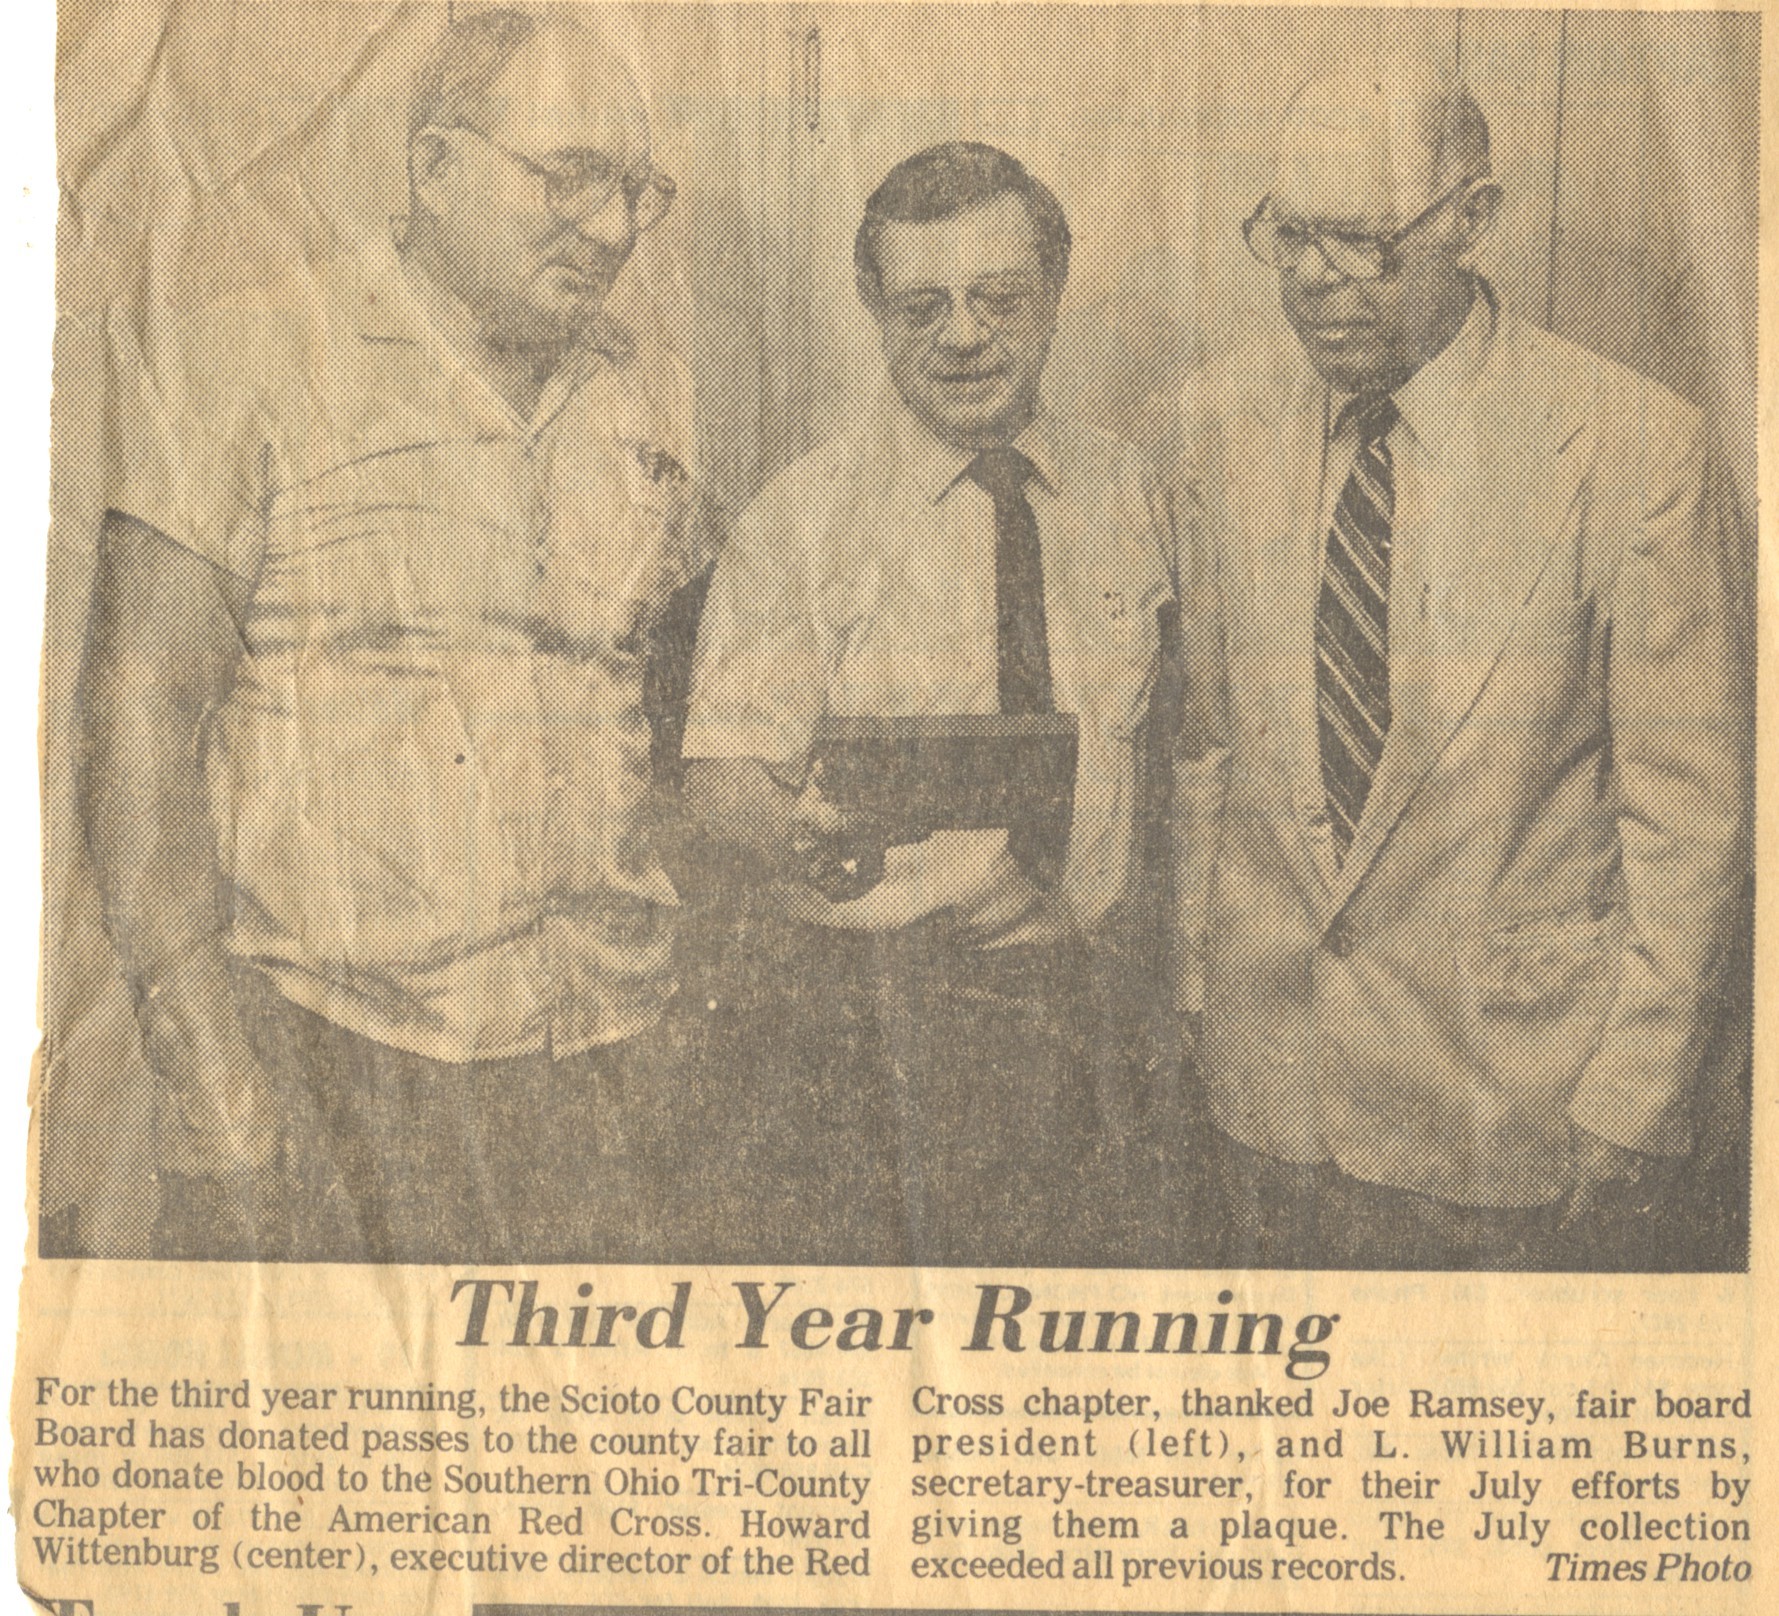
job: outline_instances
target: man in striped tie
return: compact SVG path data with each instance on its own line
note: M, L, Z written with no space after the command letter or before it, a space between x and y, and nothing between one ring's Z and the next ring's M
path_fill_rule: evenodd
M1482 110L1460 85L1375 67L1308 85L1289 104L1273 187L1243 227L1251 254L1274 273L1295 343L1270 363L1247 356L1192 388L1184 433L1183 630L1194 697L1179 810L1179 1003L1198 1039L1231 1263L1371 1267L1633 1266L1657 1260L1667 1192L1695 1142L1704 1073L1726 1034L1714 1008L1743 887L1749 814L1748 667L1738 655L1722 532L1707 498L1699 413L1652 382L1515 318L1476 270L1477 255L1503 205Z

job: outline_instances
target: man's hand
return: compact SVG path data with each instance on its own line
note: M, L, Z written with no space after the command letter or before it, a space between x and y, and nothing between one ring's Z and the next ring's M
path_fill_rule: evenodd
M823 792L822 766L818 760L792 811L790 873L818 889L830 902L845 902L864 896L882 880L889 841L887 828L874 816L843 809Z
M138 519L111 511L102 524L83 679L87 693L77 792L107 923L137 997L137 1016L157 1092L155 1163L164 1202L154 1249L165 1256L255 1255L278 1220L258 1208L276 1196L278 1143L272 1083L249 1046L236 1011L229 971L219 940L229 920L217 901L221 883L210 838L193 830L206 824L210 806L199 761L202 727L229 690L242 651L241 624L253 587Z
M237 1013L227 967L218 949L205 947L161 973L144 989L137 1011L145 1052L157 1080L156 1155L161 1196L152 1238L152 1252L159 1258L275 1259L289 1254L288 1194L274 1081L248 1042Z
M273 1078L250 1045L237 1012L227 966L218 948L204 947L156 975L143 989L138 1012L145 1053L157 1080L159 1161L171 1171L205 1179L273 1171L281 1142Z
M1579 1127L1573 1130L1574 1181L1558 1227L1559 1233L1568 1234L1602 1212L1619 1208L1647 1213L1663 1195L1678 1164L1666 1158L1653 1157L1623 1147Z

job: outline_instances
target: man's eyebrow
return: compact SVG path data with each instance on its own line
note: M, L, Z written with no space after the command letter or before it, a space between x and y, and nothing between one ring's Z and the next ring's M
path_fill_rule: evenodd
M1394 227L1390 220L1376 215L1370 217L1308 214L1280 207L1275 210L1275 217L1282 222L1335 234L1368 235L1386 233Z
M536 155L536 160L546 162L579 163L583 164L597 162L616 168L617 164L614 152L607 148L581 145L564 145L546 149Z
M1042 272L1027 268L1006 268L976 271L960 284L967 290L980 287L990 283L1001 282L1024 285L1043 281ZM916 282L906 290L912 293L925 291L950 293L959 283L946 281L932 282Z

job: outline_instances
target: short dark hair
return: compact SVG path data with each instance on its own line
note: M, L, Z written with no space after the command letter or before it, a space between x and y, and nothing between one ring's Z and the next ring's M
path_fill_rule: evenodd
M947 142L916 153L894 166L868 200L854 243L855 270L862 282L881 289L879 249L885 227L892 222L926 222L948 218L1009 194L1019 197L1032 223L1043 273L1058 293L1067 279L1072 240L1064 212L1054 193L1009 153L979 142Z
M514 10L502 9L471 14L451 24L421 68L410 109L409 138L430 127L448 129L486 121L486 96L510 62L545 26L539 18Z

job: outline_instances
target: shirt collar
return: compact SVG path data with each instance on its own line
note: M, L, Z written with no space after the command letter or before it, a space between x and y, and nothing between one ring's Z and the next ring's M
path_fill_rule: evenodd
M1392 396L1402 422L1424 448L1440 458L1462 426L1477 381L1487 361L1498 322L1493 292L1479 280L1468 316L1447 346L1421 366ZM1336 392L1332 399L1331 423L1337 427L1355 395Z
M930 503L939 503L962 478L977 452L943 442L918 421L906 407L898 403L894 408L894 428L899 466L917 492ZM1059 455L1054 421L1042 407L1012 444L1031 461L1037 477L1052 494L1059 490Z

